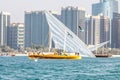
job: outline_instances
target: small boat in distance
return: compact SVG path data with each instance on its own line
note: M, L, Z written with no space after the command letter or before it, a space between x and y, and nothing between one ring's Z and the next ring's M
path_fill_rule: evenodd
M112 54L95 54L96 57L103 58L108 57L112 57Z
M75 55L72 54L72 55L68 53L63 53L53 52L52 54L48 54L40 53L36 53L30 54L28 55L30 59L82 59L80 55L78 54L80 53L75 53Z

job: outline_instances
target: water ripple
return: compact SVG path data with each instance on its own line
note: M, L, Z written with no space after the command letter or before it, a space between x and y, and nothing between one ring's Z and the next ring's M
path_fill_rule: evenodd
M119 63L120 59L118 58L85 58L81 60L57 60L41 59L37 62L30 60L26 57L0 57L0 80L120 80L120 61Z

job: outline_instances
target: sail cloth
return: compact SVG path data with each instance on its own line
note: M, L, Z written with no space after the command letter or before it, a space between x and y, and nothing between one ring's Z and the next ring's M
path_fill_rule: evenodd
M95 45L94 46L89 48L91 51L94 51L99 48L109 43L111 41L108 41Z
M67 52L77 52L81 55L79 56L86 57L95 57L93 53L89 50L85 44L85 43L82 42L73 32L69 29L61 22L50 13L46 11L45 12L46 18L48 23L49 29L52 35L52 39L56 47L56 48L65 50Z

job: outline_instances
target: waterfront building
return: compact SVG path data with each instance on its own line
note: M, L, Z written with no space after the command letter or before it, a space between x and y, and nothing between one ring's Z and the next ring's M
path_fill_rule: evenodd
M100 43L107 41L109 41L110 37L110 18L109 18L106 16L100 16Z
M119 37L120 33L120 14L116 13L113 14L112 25L112 46L111 44L112 48L120 48L120 35Z
M109 16L107 17L111 18L113 17L113 13L118 13L119 12L118 7L118 0L100 0L100 2L98 3L92 4L92 15L96 16L100 14L103 14L105 16Z
M85 42L85 32L84 31L82 32L80 31L79 27L80 25L83 30L84 30L85 26L85 9L77 7L76 8L71 6L69 6L65 8L62 7L61 14L61 21L72 31L84 42Z
M91 31L90 26L91 22L90 24L90 19L91 15L87 15L89 14L85 15L85 41L86 45L89 45L90 43L90 33Z
M100 43L100 17L98 16L91 16L90 19L90 27L89 25L88 30L91 30L89 31L90 41L90 45L95 45Z
M10 24L10 13L6 12L1 12L0 15L0 46L7 45L7 28Z
M8 28L8 32L7 30L8 34L7 33L8 38L7 42L8 44L7 45L12 48L15 49L24 49L24 24L22 23L15 23L11 24Z
M111 49L112 45L112 34L115 34L113 33L112 32L112 28L113 30L112 25L112 21L111 21L113 17L114 12L115 13L119 13L118 6L119 6L118 3L119 5L119 0L100 0L100 2L98 3L93 4L92 7L92 15L96 16L100 14L105 15L103 16L108 16L110 19L110 45L109 45Z
M85 27L85 38L86 36L85 40L87 45L95 45L101 43L102 43L109 40L109 33L110 35L109 30L109 22L110 22L108 17L102 16L103 15L95 16L88 16L87 14L86 18Z
M40 46L44 47L43 46L45 47L48 46L49 34L48 35L49 31L48 24L47 24L45 16L44 11L25 11L25 23L24 21L25 25L25 47L30 47L34 45Z

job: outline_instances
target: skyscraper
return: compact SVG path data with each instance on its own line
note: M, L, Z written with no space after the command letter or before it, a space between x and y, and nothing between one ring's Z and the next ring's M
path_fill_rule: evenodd
M100 16L100 43L102 43L108 41L109 41L110 37L110 19L106 16ZM110 46L105 46L108 47Z
M90 30L88 34L89 34L90 38L90 43L91 45L95 45L100 43L100 17L98 16L91 16L90 19L90 27L89 25L88 30Z
M0 15L0 46L7 45L7 28L10 24L10 13L6 12L1 12Z
M113 13L118 13L118 0L100 0L100 2L98 3L92 4L92 15L97 16L95 15L103 14L105 16L109 16L107 17L112 18L113 17Z
M19 49L19 48L23 49L24 47L24 24L22 23L15 23L11 24L8 28L8 32L7 36L8 34L8 38L7 42L8 46L15 49Z
M85 32L81 32L79 28L80 25L81 27L84 31L85 23L85 9L76 7L76 8L69 6L65 8L62 8L61 13L61 19L64 24L72 31L83 41L85 42Z
M102 16L88 16L85 18L87 18L85 26L85 30L86 36L85 34L86 40L85 38L86 44L92 45L95 45L109 40L109 22L110 22L108 17Z
M119 2L118 1L120 0L100 0L100 2L98 3L93 4L92 7L92 15L96 16L97 15L101 14L105 16L108 16L110 19L110 49L112 46L111 47L112 44L112 40L111 42L112 38L112 33L113 35L112 30L112 21L111 20L113 19L113 15L114 13L118 13L119 12L118 8L118 4Z
M49 30L47 22L45 16L44 11L26 11L25 14L25 47L31 47L32 45L43 46L45 47L48 46L49 34L48 35L49 31Z
M120 32L120 14L116 13L113 14L112 25L112 46L111 44L112 48L120 48L120 36L119 38Z

